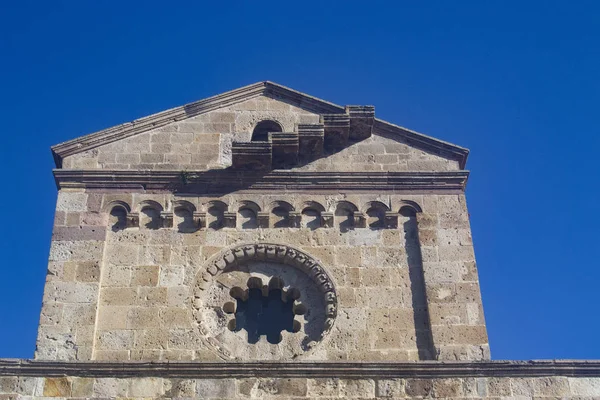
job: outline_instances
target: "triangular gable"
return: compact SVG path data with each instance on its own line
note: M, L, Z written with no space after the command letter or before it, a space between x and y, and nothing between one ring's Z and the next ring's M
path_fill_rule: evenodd
M363 108L374 113L373 107L348 106L344 107L316 98L269 81L264 81L161 112L110 128L90 134L53 146L52 149L57 167L61 168L64 158L143 133L180 121L237 104L258 97L263 96L282 101L311 113L329 116L337 114L341 117L349 112L363 112ZM372 132L393 136L398 135L400 140L417 148L448 159L458 161L460 168L464 168L468 154L467 149L433 138L378 119L372 119Z

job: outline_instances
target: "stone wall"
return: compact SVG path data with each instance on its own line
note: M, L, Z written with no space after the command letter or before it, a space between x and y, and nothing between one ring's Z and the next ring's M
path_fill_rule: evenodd
M533 376L528 374L494 377L502 368L486 367L481 369L485 375L457 377L395 377L377 376L372 373L363 378L337 378L321 374L310 377L253 377L246 374L237 377L203 378L196 373L191 376L178 376L171 374L167 377L154 376L130 377L123 376L135 372L136 366L114 366L116 372L109 373L102 377L87 373L85 367L76 375L57 376L23 375L1 374L0 379L0 399L22 398L17 396L29 398L175 398L226 399L332 399L336 398L387 399L415 399L434 398L457 399L473 398L488 399L598 399L600 395L600 380L596 371L592 377L549 375Z
M169 124L146 132L67 157L63 160L63 168L70 169L155 170L180 170L201 171L231 166L231 142L236 141L249 142L255 125L262 120L276 120L285 132L295 132L298 124L319 124L320 115L269 97L261 96L240 103ZM297 169L311 171L446 171L459 169L457 162L412 147L392 135L375 130L373 137L350 145L339 152L314 161Z
M218 297L209 301L195 289L204 283L213 263L233 246L251 243L272 243L292 246L318 262L335 287L336 317L332 327L313 347L298 350L293 356L309 360L418 360L422 359L469 360L490 358L464 195L317 195L299 194L263 195L239 193L213 198L161 194L72 191L62 189L58 196L56 218L35 358L50 360L173 360L284 359L292 357L282 346L262 342L244 345L261 350L240 354L240 332L230 332L211 325L203 330L196 303L214 306L213 313L222 317L221 303L228 293L215 294L209 284L207 291ZM237 275L243 284L248 276L269 276L266 272L246 271ZM226 286L232 283L220 278L210 284ZM222 207L220 216L213 215L211 208ZM211 225L224 217L224 225ZM224 321L219 317L214 320L217 325ZM287 204L285 217L280 210Z

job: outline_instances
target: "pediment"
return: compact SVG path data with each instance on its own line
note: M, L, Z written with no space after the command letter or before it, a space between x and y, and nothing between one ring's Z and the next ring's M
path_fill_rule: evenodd
M262 82L162 112L53 146L52 149L58 168L69 169L204 171L218 169L290 169L304 171L447 171L464 169L468 150L375 118L375 111L373 106L339 106L270 82ZM280 127L280 132L268 133L267 139L260 141L252 140L252 132L262 121L272 121Z

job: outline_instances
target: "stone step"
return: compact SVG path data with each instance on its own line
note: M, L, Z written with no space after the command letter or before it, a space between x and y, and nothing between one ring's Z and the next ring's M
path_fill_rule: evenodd
M236 169L257 170L272 169L272 143L267 141L257 141L253 142L232 142L232 167Z
M299 136L298 132L272 132L268 134L269 140L272 145L272 168L276 169L293 167L297 165L299 160Z
M324 126L324 146L325 152L330 153L340 150L346 146L349 138L350 122L350 117L346 114L321 114L321 122Z

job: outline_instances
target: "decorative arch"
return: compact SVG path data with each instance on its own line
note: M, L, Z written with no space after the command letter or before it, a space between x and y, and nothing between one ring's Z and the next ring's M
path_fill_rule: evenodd
M207 203L206 208L207 212L206 217L206 226L211 229L215 229L215 230L223 228L225 225L225 214L228 210L228 205L222 201L216 200L212 200Z
M155 201L151 200L144 200L140 202L139 202L137 206L138 213L139 212L140 212L145 208L151 208L157 210L158 212L162 212L164 210L163 206L159 203Z
M290 213L293 213L295 210L293 206L289 203L284 201L274 201L269 205L270 213L270 218L269 226L274 228L278 228L291 227L295 225L291 220Z
M110 202L103 208L104 213L105 212L111 212L113 209L118 208L122 208L127 214L131 213L131 208L129 204L127 202L119 200L114 200Z
M399 210L400 214L403 208L408 208L412 210L415 214L422 213L423 211L421 207L420 207L418 203L410 200L402 200L400 204L400 208Z
M353 229L356 226L354 216L358 212L358 208L353 203L346 201L340 201L336 203L334 215L334 221L336 226L343 232Z
M301 219L301 227L309 229L314 230L322 226L322 213L325 212L325 208L319 203L315 201L307 201L302 204Z
M109 220L110 225L113 232L126 229L129 225L129 216L131 213L131 209L128 203L118 200L114 200L116 201L112 201L106 206L104 211L108 211L110 215Z
M238 216L237 220L238 228L243 229L255 229L259 227L259 223L258 216L261 210L260 206L256 203L252 201L247 200L239 201L238 212Z
M364 207L367 227L373 230L386 228L385 216L386 212L390 211L390 208L385 204L379 201L369 201Z
M188 201L184 200L178 200L173 203L173 219L174 225L179 232L185 233L197 231L198 227L194 220L194 214L196 211L196 206L192 203Z
M140 223L140 228L143 228L155 230L161 228L163 224L162 221L161 214L163 210L163 206L159 203L155 201L151 200L144 200L139 203L137 207L139 212L140 218L139 225Z

